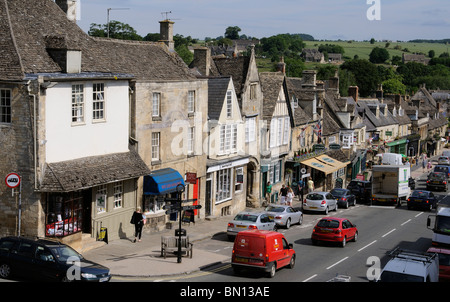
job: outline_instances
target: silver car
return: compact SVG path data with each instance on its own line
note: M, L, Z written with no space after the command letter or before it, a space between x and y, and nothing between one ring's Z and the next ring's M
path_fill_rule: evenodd
M293 224L302 224L303 218L303 214L301 211L297 210L290 206L286 205L270 205L264 209L269 216L269 218L274 220L277 226L283 226L288 229Z
M438 164L441 165L450 165L450 157L446 156L440 156L438 159Z
M268 230L272 231L276 230L276 225L273 219L270 219L268 214L264 212L241 212L235 216L233 220L228 223L227 231L227 235L230 240L234 239L238 232L246 230L251 230L255 229L262 230Z
M303 202L303 210L314 211L319 211L324 212L326 216L329 210L337 210L337 202L336 198L334 198L332 194L328 192L312 192L307 194Z

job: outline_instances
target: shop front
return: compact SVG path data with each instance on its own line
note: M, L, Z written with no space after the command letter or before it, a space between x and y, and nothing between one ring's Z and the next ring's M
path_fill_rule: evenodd
M92 238L96 238L102 227L108 229L108 238L112 240L132 235L133 230L129 222L131 216L136 206L136 183L138 178L148 173L148 168L136 153L132 152L122 153L91 157L54 163L47 163L43 179L40 188L42 202L45 215L45 228L44 233L46 237L52 237L64 242L70 243L74 247L82 248L81 243L82 234L86 234Z
M143 203L142 208L147 219L147 227L153 230L158 230L164 228L169 220L173 220L174 221L178 219L178 213L174 213L167 216L164 207L169 204L165 199L166 197L177 198L177 186L180 185L186 186L183 178L179 172L171 168L164 168L162 169L156 170L144 176L143 193Z
M344 162L339 161L327 155L324 154L301 162L302 164L311 168L310 176L314 183L316 191L329 191L334 188L339 181L344 179L346 174L346 168L350 161Z

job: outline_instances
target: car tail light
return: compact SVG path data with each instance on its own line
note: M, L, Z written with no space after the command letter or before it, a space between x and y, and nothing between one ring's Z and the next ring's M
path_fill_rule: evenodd
M337 229L335 232L336 234L340 234L342 231L343 230Z
M280 216L276 216L275 219L282 219L282 217Z
M410 197L409 199L408 197L407 201L411 201Z
M320 203L322 204L326 204L326 201L324 200Z
M305 205L307 202L305 198L303 202Z
M427 205L429 202L429 200L426 200Z
M259 229L256 227L258 226L253 225L249 225L248 229L251 230Z
M232 223L228 223L228 227L233 228L234 226L234 224Z
M442 183L447 184L447 182L445 181Z
M428 183L429 183L429 180L425 181Z
M348 199L344 197L340 199L343 201L346 201Z

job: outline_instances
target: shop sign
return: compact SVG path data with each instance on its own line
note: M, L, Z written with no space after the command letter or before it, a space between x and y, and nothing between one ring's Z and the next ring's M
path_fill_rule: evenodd
M186 172L185 176L186 180L184 180L188 183L192 184L196 184L197 180L197 178L196 173L190 172Z

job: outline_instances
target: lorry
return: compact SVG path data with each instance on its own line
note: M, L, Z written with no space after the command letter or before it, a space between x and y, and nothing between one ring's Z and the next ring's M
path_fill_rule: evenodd
M376 281L381 282L439 282L439 258L437 253L421 252L405 250L397 248L392 251L388 254L391 258L384 267L379 277Z
M439 246L450 247L450 206L445 204L439 204L436 210L436 214L428 216L427 221L427 227L433 231L432 242L432 246ZM433 219L434 217L434 224L432 224Z
M410 171L410 165L376 165L372 167L372 192L371 201L372 203L395 204L400 207L401 201L407 199L411 192L409 185Z

